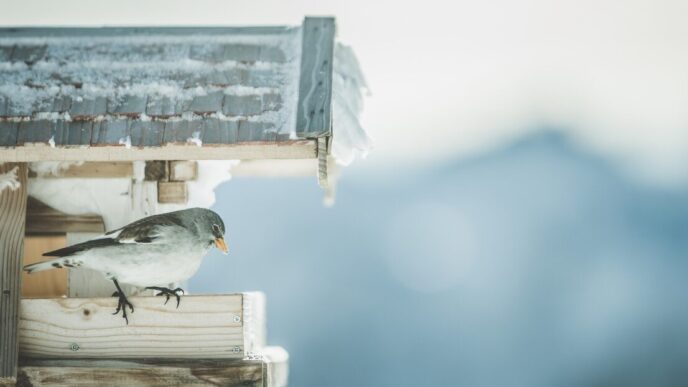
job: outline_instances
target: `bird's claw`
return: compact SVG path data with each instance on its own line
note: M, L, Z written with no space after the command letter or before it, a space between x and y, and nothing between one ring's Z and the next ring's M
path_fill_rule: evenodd
M131 313L134 313L134 308L133 306L126 297L126 296L118 291L115 291L112 296L114 297L118 297L118 304L116 309L113 315L117 315L122 310L122 315L125 320L128 326L128 318L126 310L127 305L130 309Z
M180 288L172 289L161 287L156 287L150 286L145 288L148 289L155 290L159 292L156 296L165 296L166 300L164 304L165 305L167 304L171 296L175 296L177 302L176 307L179 307L181 296L180 298L179 292L183 295L186 294L184 290Z

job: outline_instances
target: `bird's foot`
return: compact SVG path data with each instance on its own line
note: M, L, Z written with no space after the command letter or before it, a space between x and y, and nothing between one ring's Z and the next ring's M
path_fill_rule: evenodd
M133 314L134 308L133 306L122 292L117 291L112 294L113 297L118 297L118 304L116 310L113 314L114 315L118 314L122 310L122 315L128 326L128 318L126 310L127 305Z
M180 288L173 289L162 287L158 287L153 286L145 288L147 289L155 290L159 292L156 296L165 296L166 300L164 304L166 305L170 298L172 296L176 297L177 304L176 306L178 309L181 297L179 293L184 294L184 290Z

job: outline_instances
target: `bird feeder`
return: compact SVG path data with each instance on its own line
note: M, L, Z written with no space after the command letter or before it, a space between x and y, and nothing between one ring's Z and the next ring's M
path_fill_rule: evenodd
M266 346L265 297L260 293L186 296L178 309L136 288L124 288L138 308L128 325L111 313L117 303L110 283L99 274L85 270L56 270L22 278L21 267L38 259L43 252L88 239L142 217L193 206L209 207L214 200L213 188L233 176L312 176L332 201L337 167L369 149L369 139L358 123L365 83L350 48L336 43L334 18L306 18L300 27L0 28L0 315L0 382L49 385L94 384L115 380L124 385L183 385L209 381L223 385L286 386L288 357L284 349Z

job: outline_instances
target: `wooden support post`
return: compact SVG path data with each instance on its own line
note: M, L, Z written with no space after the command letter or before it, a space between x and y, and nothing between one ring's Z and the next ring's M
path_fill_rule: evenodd
M18 339L17 341L20 296L21 292L21 273L26 215L27 191L26 187L27 179L27 164L4 163L0 167L0 174L15 173L20 187L13 190L7 187L0 192L0 338L0 383L16 381L18 354Z

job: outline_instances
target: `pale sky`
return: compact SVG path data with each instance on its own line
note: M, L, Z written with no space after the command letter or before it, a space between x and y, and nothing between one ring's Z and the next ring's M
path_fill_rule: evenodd
M402 161L429 162L482 152L540 126L553 126L565 130L590 149L620 162L625 169L644 179L667 184L688 184L688 1L617 0L552 1L542 0L451 1L275 0L218 1L142 0L95 1L73 0L48 1L26 0L0 0L0 25L226 25L299 24L305 15L336 15L339 40L355 48L373 94L367 101L363 122L375 140L375 149L367 162L372 166Z

